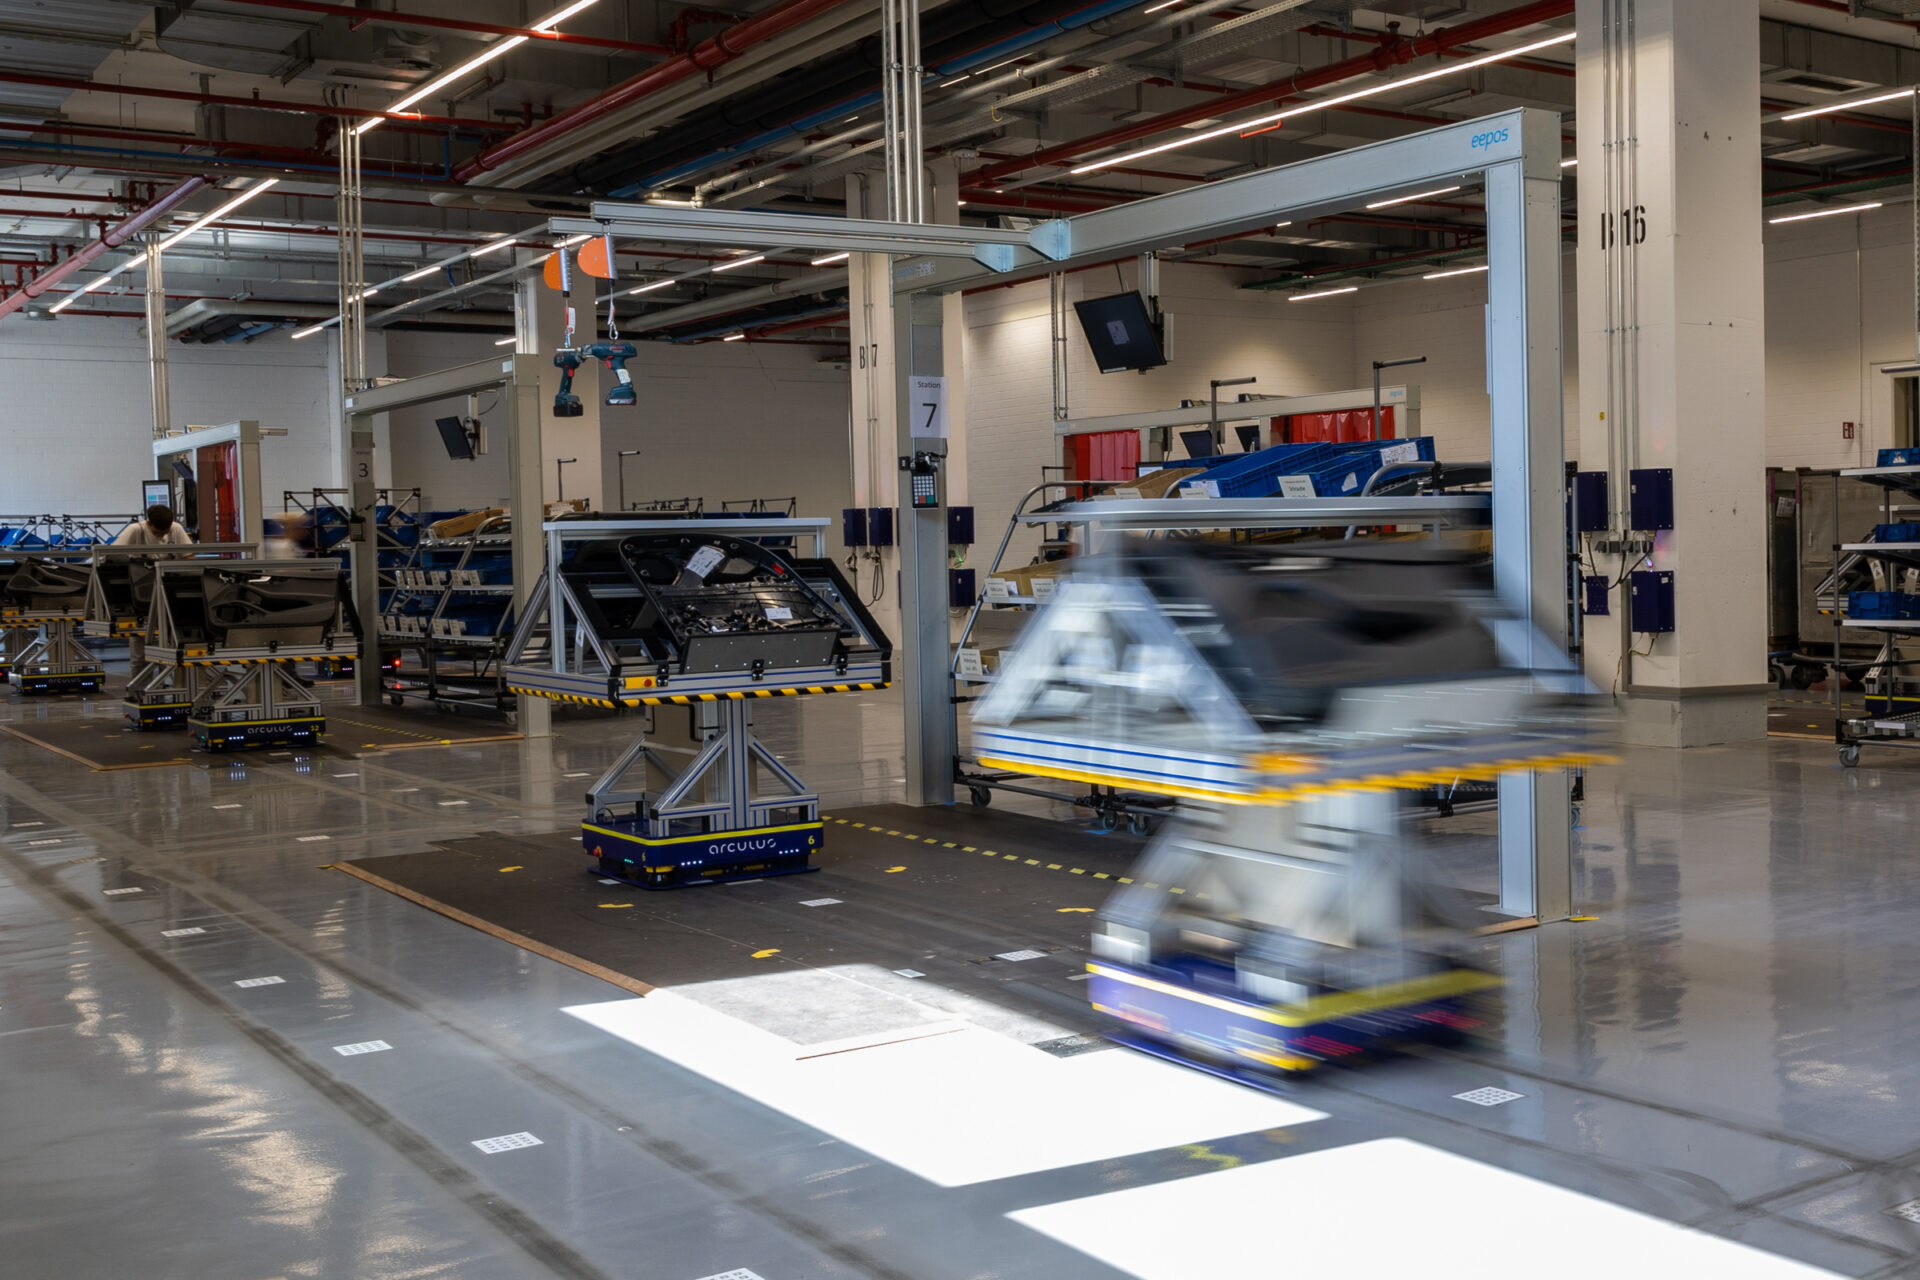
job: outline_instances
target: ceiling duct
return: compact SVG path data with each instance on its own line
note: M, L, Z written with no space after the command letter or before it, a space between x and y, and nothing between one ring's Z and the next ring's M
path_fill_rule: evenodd
M268 16L253 6L213 0L180 0L155 10L156 44L163 52L200 66L273 77L285 83L297 79L325 79L402 92L438 72L444 63L440 39L436 33L366 25L355 30L339 19L278 11Z

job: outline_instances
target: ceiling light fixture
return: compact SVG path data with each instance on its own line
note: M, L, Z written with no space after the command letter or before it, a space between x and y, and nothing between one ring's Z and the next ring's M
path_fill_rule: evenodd
M581 233L558 242L555 246L556 249L564 249L573 247L588 240L596 238L592 233ZM477 252L468 256L478 256Z
M453 70L417 88L385 108L388 113L402 113L417 103L458 82L473 71L528 41L528 36L511 36L488 45L477 54ZM534 31L547 31L594 4L598 0L576 0L532 25ZM384 123L384 118L376 117L360 122L354 132L362 135Z
M78 289L71 292L50 307L48 312L56 314L63 310L81 297L110 282L122 267L116 269L100 276Z
M159 248L163 252L231 213L261 194L278 184L279 178L269 178L257 183L241 192L232 199L160 242Z
M744 340L746 336L743 332L738 332L725 336L722 341L727 342L731 342Z
M508 238L488 243L471 251L469 256L475 258L496 252L502 249L513 247L518 241L512 238Z
M1389 199L1370 203L1364 207L1368 210L1374 210L1407 203L1420 201L1461 190L1459 184L1446 187Z
M1768 219L1770 224L1789 223L1862 212L1883 207L1881 202L1871 202L1798 214L1782 216Z
M735 259L716 265L712 269L715 273L728 271L736 268L761 262L765 260L766 254L757 254Z
M1349 286L1316 292L1292 295L1288 298L1288 302L1297 302L1318 299L1357 292L1359 286Z
M498 340L492 345L503 346L513 344L518 341L517 337L510 337Z
M331 326L338 317L334 317L294 332L291 336L292 340L301 340Z
M440 264L435 264L423 268L400 278L400 283L411 282L423 278L440 270Z
M1435 280L1488 272L1489 268L1488 264L1472 267L1436 272L1422 276L1423 280Z
M850 252L843 251L812 259L810 265L818 267L846 260L850 257Z
M1180 0L1162 0L1162 2L1144 10L1144 14L1151 14L1168 8L1175 4L1180 3Z
M1821 105L1782 114L1775 118L1780 121L1794 121L1847 110L1857 107L1893 101L1912 96L1916 92L1912 86L1898 90L1862 99L1857 99Z
M1578 157L1569 157L1560 161L1560 167L1563 169L1575 167L1579 164Z
M627 291L628 296L640 294L670 286L677 282L673 277L653 282Z
M1091 162L1071 169L1071 173L1077 175L1129 162L1215 138L1279 124L1289 117L1328 108L1398 90L1432 79L1489 65L1574 41L1576 32L1568 31L1547 39L1443 66L1420 74L1382 82L1344 95L1301 103L1286 110L1191 134L1172 141Z

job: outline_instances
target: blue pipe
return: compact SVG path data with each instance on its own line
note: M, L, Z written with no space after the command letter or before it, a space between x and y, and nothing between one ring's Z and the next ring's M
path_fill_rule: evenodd
M610 192L612 198L629 198L647 191L667 186L683 176L731 156L748 154L880 103L883 95L876 91L853 98L757 135L735 146L722 149ZM1099 3L940 65L927 75L922 85L998 62L1015 53L1136 6L1141 0L1103 0Z
M221 339L224 344L239 341L244 341L279 328L279 323L260 323L243 328Z

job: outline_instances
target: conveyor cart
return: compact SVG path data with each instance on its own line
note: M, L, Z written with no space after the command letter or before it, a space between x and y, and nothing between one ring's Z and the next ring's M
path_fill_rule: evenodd
M604 708L645 710L644 730L589 790L581 843L601 876L652 888L807 871L824 838L818 796L753 735L753 708L763 698L879 689L890 683L891 645L836 567L821 554L823 520L564 521L548 523L548 572L517 627L506 662L509 685L518 693ZM671 749L658 721L684 712L692 759ZM804 559L756 540L811 535L815 555Z
M1099 915L1087 993L1127 1042L1226 1074L1266 1080L1410 1039L1455 1035L1479 1023L1474 997L1498 984L1458 946L1465 910L1426 876L1399 792L1515 770L1569 767L1595 758L1585 714L1589 686L1569 662L1522 669L1504 658L1523 623L1494 604L1482 559L1416 542L1247 545L1133 538L1063 583L1008 656L1000 679L974 710L974 753L986 766L1174 796L1180 806ZM1532 653L1554 653L1543 637L1532 636Z

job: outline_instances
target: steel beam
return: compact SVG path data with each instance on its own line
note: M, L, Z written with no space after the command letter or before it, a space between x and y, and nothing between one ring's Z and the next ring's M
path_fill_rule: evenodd
M551 230L561 235L610 233L621 239L726 245L744 248L800 248L947 256L976 260L992 271L1005 271L1028 257L1045 261L1059 257L1065 250L1064 223L1047 222L1026 232L996 229L793 214L714 209L694 209L639 203L595 202L589 218L565 217L552 219Z

